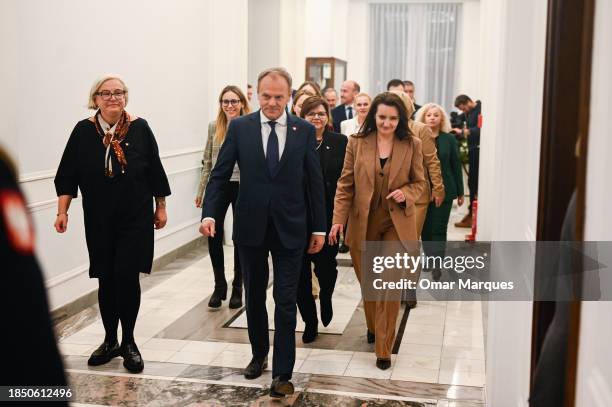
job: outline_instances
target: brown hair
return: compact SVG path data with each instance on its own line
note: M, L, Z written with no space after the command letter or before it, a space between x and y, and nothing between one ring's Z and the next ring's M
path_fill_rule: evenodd
M312 81L304 81L297 90L299 93L299 91L304 89L307 86L309 86L313 88L318 96L323 96L320 87L316 82Z
M224 87L220 94L218 99L219 103L219 107L216 121L216 125L215 138L219 144L224 141L229 123L225 114L222 108L222 99L224 94L228 92L232 92L236 94L239 98L242 105L240 112L240 116L250 113L250 108L248 103L244 94L239 87L233 85L229 85Z
M376 120L377 107L382 104L387 106L394 107L397 109L399 117L399 122L395 131L395 136L401 140L406 139L410 142L412 142L411 138L412 134L408 125L409 116L405 105L401 98L396 93L390 92L383 92L375 97L371 105L367 115L358 133L353 137L364 137L377 131Z
M293 101L291 109L291 113L295 115L295 110L294 108L297 102L301 97L305 95L312 96L317 96L310 91L311 90L306 89L302 89L298 91L297 91L294 97L293 96Z
M328 130L333 130L333 122L331 117L331 113L329 105L323 97L319 96L310 96L304 101L300 115L301 118L305 118L307 114L319 106L323 106L326 112L328 121L326 126Z

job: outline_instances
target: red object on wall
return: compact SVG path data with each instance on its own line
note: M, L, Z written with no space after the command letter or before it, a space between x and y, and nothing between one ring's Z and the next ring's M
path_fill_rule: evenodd
M472 204L472 227L471 234L465 236L465 241L468 242L472 242L476 240L477 226L477 217L478 207L477 200L474 200Z
M478 119L478 128L482 128L483 118L482 114L479 114Z

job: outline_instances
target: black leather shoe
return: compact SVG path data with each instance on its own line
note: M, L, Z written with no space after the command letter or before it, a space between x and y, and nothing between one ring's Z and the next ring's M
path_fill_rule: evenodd
M277 398L281 398L294 393L294 386L291 381L281 380L278 376L273 379L270 389L270 397Z
M302 337L303 343L308 344L306 343L310 343L314 341L318 335L318 323L307 323L304 330Z
M263 358L259 358L253 357L251 361L245 369L244 372L244 377L249 380L255 379L260 376L267 367L268 363L267 356Z
M96 366L101 365L107 363L112 359L121 355L121 349L119 344L116 340L114 343L104 342L94 351L88 360L88 365L92 366Z
M213 308L217 308L221 307L222 301L222 300L226 300L227 291L227 287L223 287L219 288L215 288L213 294L212 294L208 304L208 307Z
M417 304L417 300L408 300L404 303L406 303L407 308L411 309L416 308Z
M377 358L376 362L376 366L380 369L383 370L387 370L391 365L391 360L389 359L385 359Z
M240 287L233 287L232 292L229 303L229 308L234 309L240 308L243 304L242 299L242 288Z
M321 321L323 326L327 327L333 318L333 314L332 299L331 295L320 295L320 305Z
M124 359L123 366L129 371L133 373L140 373L144 368L144 363L141 355L135 343L130 343L122 345L122 355Z
M341 244L340 246L339 244L338 252L341 253L348 253L350 248L346 245L345 244Z
M375 334L367 330L367 343L369 343L370 344L375 342Z

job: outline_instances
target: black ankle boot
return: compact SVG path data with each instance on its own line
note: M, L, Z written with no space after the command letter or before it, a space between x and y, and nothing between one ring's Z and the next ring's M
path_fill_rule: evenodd
M376 362L376 366L380 369L382 370L386 370L390 368L391 366L391 361L392 360L388 359L377 358Z
M232 292L229 303L229 308L234 309L240 308L243 304L242 299L242 288L240 287L232 287Z
M375 342L375 334L367 330L367 343L369 343L370 344Z
M222 300L226 300L227 292L227 286L225 287L215 287L214 291L210 298L208 305L208 307L213 308L217 308L221 307L222 301Z

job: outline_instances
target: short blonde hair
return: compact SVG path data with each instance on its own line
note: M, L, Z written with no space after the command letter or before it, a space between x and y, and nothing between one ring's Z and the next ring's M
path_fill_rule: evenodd
M88 104L88 108L94 110L99 109L95 102L95 98L96 94L104 83L110 80L118 80L122 84L124 92L126 92L125 97L125 103L127 106L128 100L128 93L129 95L128 89L123 79L117 75L110 74L106 74L101 77L94 82L90 90Z
M360 92L354 97L354 101L353 104L355 104L357 99L357 98L362 97L367 97L371 104L372 100L372 99L370 95L364 92Z
M408 116L409 120L412 116L415 110L414 103L410 97L403 91L395 90L391 91L388 91L388 92L396 94L401 100L405 106L407 111Z
M425 117L429 110L433 108L437 108L440 112L442 117L440 125L440 131L447 133L451 132L450 120L449 122L448 116L444 108L438 104L432 103L427 103L418 110L415 115L415 121L425 123Z

